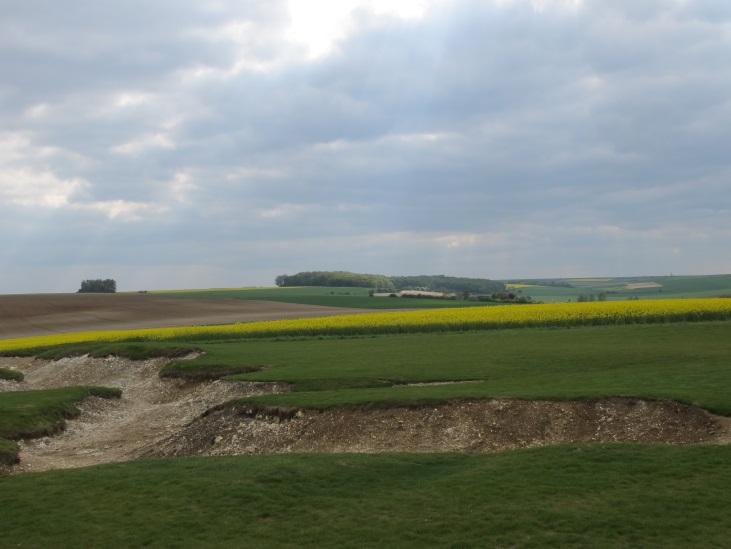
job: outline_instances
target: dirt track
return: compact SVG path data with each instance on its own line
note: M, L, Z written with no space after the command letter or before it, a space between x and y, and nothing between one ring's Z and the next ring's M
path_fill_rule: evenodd
M267 301L228 299L176 299L147 294L34 294L30 295L0 295L0 339L88 330L150 328L154 327L228 323L330 315L363 312L368 312L360 309L338 308Z

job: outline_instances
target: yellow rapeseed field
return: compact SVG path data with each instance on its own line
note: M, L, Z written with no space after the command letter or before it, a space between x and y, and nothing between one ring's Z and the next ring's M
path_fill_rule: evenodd
M334 316L291 320L282 320L207 326L199 326L80 332L14 339L0 340L0 351L10 351L72 343L93 342L196 340L253 337L315 335L343 335L443 331L521 327L620 324L731 319L731 299L719 298L691 299L540 304L534 305L513 305L441 309Z

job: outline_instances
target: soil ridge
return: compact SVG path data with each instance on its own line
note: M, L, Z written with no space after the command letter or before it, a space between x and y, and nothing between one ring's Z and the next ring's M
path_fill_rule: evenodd
M392 452L492 452L554 444L626 442L643 443L698 444L727 443L731 441L731 418L716 416L701 408L672 401L619 397L586 400L556 401L503 398L467 401L450 401L435 405L383 408L343 408L322 410L268 409L243 404L215 409L159 443L149 456L211 455L304 452L344 452L369 453Z

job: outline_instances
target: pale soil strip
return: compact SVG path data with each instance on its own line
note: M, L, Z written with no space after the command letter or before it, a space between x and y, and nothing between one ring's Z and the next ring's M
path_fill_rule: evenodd
M625 285L625 289L632 290L641 289L645 289L662 288L661 284L654 282L646 282L642 283L629 283Z
M483 380L451 380L447 381L421 382L405 383L393 385L394 388L405 387L418 387L439 386L446 385L469 384L480 384L486 382Z

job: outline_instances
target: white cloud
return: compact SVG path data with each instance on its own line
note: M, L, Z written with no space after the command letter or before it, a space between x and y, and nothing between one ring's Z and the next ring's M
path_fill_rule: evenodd
M20 133L0 133L0 200L5 204L27 207L59 208L69 204L72 198L90 187L90 183L81 177L61 177L45 166L33 165L40 159L46 160L65 155L64 152L54 147L35 147L28 136Z
M97 212L112 220L131 221L140 221L151 216L155 216L166 212L168 208L164 206L156 204L117 199L117 200L96 201L76 203L71 206L76 210Z
M256 214L263 219L287 219L296 217L319 208L315 205L301 204L281 204L271 208L261 209Z
M137 106L146 104L150 102L152 98L152 95L144 92L123 92L115 96L112 102L115 107L120 108L136 107Z
M286 34L288 40L305 46L308 59L317 59L330 53L338 42L344 39L357 28L354 16L361 10L375 15L395 17L405 19L419 19L425 15L430 5L437 2L421 0L288 0L290 24Z
M81 177L62 177L49 168L32 166L33 162L39 159L53 160L59 158L70 158L78 164L83 164L74 154L54 147L34 145L27 135L7 133L0 135L0 205L5 207L12 206L37 209L80 211L100 214L109 219L125 221L140 221L146 216L164 213L168 209L165 205L125 199L95 200L89 196L94 187L93 182ZM170 194L173 200L183 201L187 193L194 188L187 175L181 172L177 174L170 183Z
M283 168L273 168L251 167L243 166L232 169L225 175L225 179L229 181L271 179L281 179L290 174Z
M155 149L175 149L175 143L171 136L166 133L159 132L142 135L130 141L112 147L111 151L116 154L125 155L137 155L147 151Z
M121 199L96 201L83 200L83 196L92 186L90 182L79 178L63 179L49 171L35 171L27 169L0 170L0 203L28 208L65 209L100 213L111 220L136 221L142 220L145 216L161 214L167 211L167 207L155 204Z
M27 168L13 169L0 169L0 197L3 202L25 207L59 208L69 204L73 196L90 187L89 182L79 178L65 179L60 178L50 171L39 171Z
M40 119L44 117L48 114L50 110L50 106L46 103L39 103L29 107L25 110L25 114L28 118L35 119Z
M193 181L192 177L189 173L183 172L177 172L171 181L170 180L167 184L170 194L175 202L184 203L190 203L190 194L199 188Z
M580 8L584 5L584 0L494 0L498 6L529 5L535 12L542 12L551 9L565 9L576 10Z

